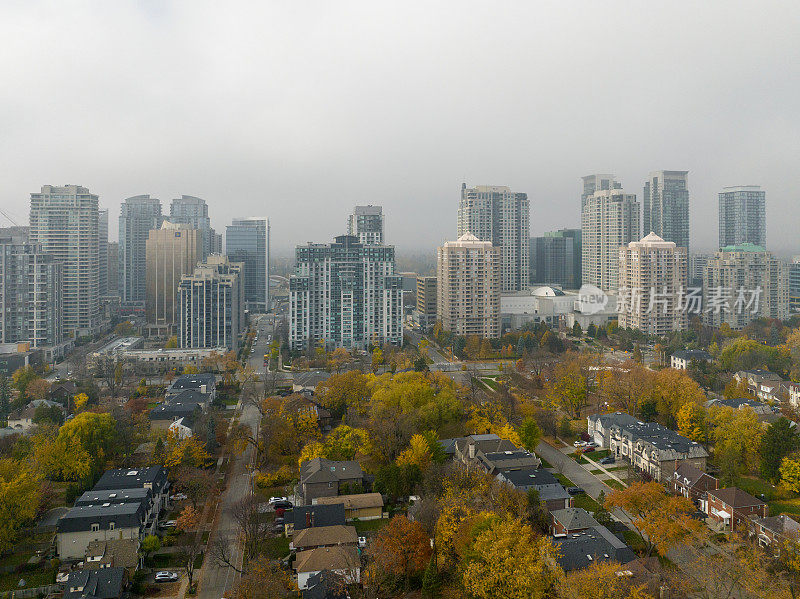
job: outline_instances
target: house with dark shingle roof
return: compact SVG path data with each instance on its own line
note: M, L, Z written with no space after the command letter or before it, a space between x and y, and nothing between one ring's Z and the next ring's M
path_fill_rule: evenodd
M357 533L354 526L335 525L333 526L316 526L302 529L295 533L290 544L290 549L299 551L323 547L343 545L349 545L356 546L358 541Z
M584 531L553 539L554 545L559 554L558 563L565 572L583 569L598 561L614 561L624 565L637 559L634 551L604 526L596 526Z
M552 535L563 535L574 534L600 525L589 512L581 508L572 507L550 512L552 520L551 531Z
M295 507L285 515L285 527L287 536L291 536L295 533L308 528L316 527L345 526L345 510L343 505L339 504L333 505L323 505L301 506Z
M774 547L776 554L782 550L781 545L787 541L792 541L797 542L800 538L800 523L785 514L780 514L782 515L755 519L751 523L754 533L758 540L759 545L763 547Z
M336 461L323 458L315 458L302 464L300 468L300 480L297 487L297 493L303 504L310 505L315 498L338 496L345 486L351 492L358 489L363 489L364 473L357 461Z
M84 560L84 569L103 569L115 567L124 568L129 577L134 574L139 565L139 548L140 544L138 539L115 539L111 540L91 542L87 548Z
M158 513L169 506L169 484L167 470L161 466L150 466L150 467L126 469L114 469L106 471L94 487L92 491L143 488L151 488Z
M526 492L532 488L538 492L540 501L545 503L550 511L571 507L571 497L564 487L560 484L553 474L546 470L533 468L520 468L500 471L496 476L497 480L511 486L520 491Z
M610 434L612 426L622 426L638 422L635 418L623 412L616 412L607 414L592 414L587 417L587 432L591 439L601 448L608 448L610 445Z
M302 591L307 588L309 578L325 571L332 572L343 578L347 584L356 584L360 582L360 574L361 564L357 547L348 546L323 547L297 553L294 564L294 568L297 574L298 589Z
M454 445L454 458L458 461L465 465L474 465L478 463L478 453L484 454L497 452L514 451L519 450L513 443L505 439L501 439L497 434L490 433L488 434L476 434L456 439Z
M673 493L687 498L691 500L700 507L701 511L707 514L707 494L709 490L714 490L719 488L719 481L714 477L689 463L684 462L677 464L672 475L668 480L667 483Z
M522 468L541 468L541 460L535 455L525 450L518 449L505 451L484 453L483 451L479 451L476 456L479 464L489 474L494 475L503 470Z
M212 402L216 396L216 376L212 373L207 373L189 374L185 374L180 376L175 379L167 390L165 395L167 400L171 400L185 390L193 390L207 395Z
M62 599L118 599L122 596L126 582L126 575L123 567L110 567L98 569L85 569L71 572L65 584Z
M678 350L671 355L670 366L675 369L683 370L687 370L692 361L698 362L698 363L711 361L714 357L706 351L702 350Z
M144 533L147 511L145 502L138 503L106 504L73 507L57 521L56 548L60 560L83 559L90 543L94 541L105 541L115 539L141 539Z
M720 489L708 490L708 516L711 521L724 529L733 530L743 527L747 529L754 518L765 518L769 515L767 503L735 487Z

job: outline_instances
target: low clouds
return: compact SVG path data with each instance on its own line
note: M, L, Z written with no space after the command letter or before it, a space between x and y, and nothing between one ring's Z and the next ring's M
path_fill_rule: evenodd
M355 203L383 203L390 240L403 248L430 247L454 236L460 184L504 184L530 195L532 233L579 224L580 175L614 171L627 190L638 194L650 169L689 169L692 200L692 243L708 249L716 243L717 191L724 185L760 184L767 190L768 246L778 251L799 251L795 233L800 223L796 158L800 153L798 94L800 9L794 2L441 2L435 3L321 2L214 3L194 2L13 2L0 5L0 73L0 141L3 209L26 219L28 194L43 184L80 183L100 194L114 221L122 198L147 192L165 201L182 193L205 197L218 231L236 215L269 214L277 246L327 239L343 230L347 213Z

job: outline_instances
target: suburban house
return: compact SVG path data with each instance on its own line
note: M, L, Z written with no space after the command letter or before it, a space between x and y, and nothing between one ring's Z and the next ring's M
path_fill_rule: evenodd
M478 453L484 453L482 454L519 450L514 444L506 439L501 439L497 434L478 434L456 439L454 443L454 458L458 461L467 466L477 465Z
M380 493L364 493L360 494L345 495L333 497L321 497L313 500L313 505L331 505L340 504L344 506L346 520L369 520L380 519L383 514L383 508L384 504L383 499Z
M158 512L169 507L169 483L166 469L160 465L136 469L115 469L106 471L95 486L92 491L107 490L116 490L142 488L151 489Z
M298 589L302 591L307 588L309 578L319 574L324 571L332 572L341 577L348 584L356 584L360 582L360 570L361 566L359 553L356 547L348 545L329 547L322 547L297 553L294 564L294 568L297 574Z
M768 514L768 507L766 503L737 488L712 489L708 491L708 515L710 520L725 529L734 530L742 525L747 529L751 520L755 518L766 518Z
M171 425L176 421L188 416L193 416L199 413L202 409L199 404L193 403L183 403L176 401L161 404L153 408L149 413L150 427L152 431L168 431Z
M558 481L553 474L546 470L531 468L502 471L496 475L497 480L510 485L520 491L526 492L532 488L538 492L540 501L547 505L548 510L553 511L570 507L572 503L571 497L564 487Z
M59 410L64 414L64 407L58 402L41 399L32 401L22 408L9 413L7 420L7 426L16 431L24 433L36 426L34 419L37 409L42 406L49 408L55 408Z
M134 574L139 565L139 539L116 539L104 541L93 541L88 544L84 559L84 569L104 569L118 567L124 568L129 577Z
M675 352L671 355L670 366L675 369L686 370L692 361L699 363L712 361L713 357L709 353L703 350L680 350Z
M351 492L363 489L364 473L357 461L335 461L322 458L315 458L302 464L300 468L300 479L297 489L297 494L305 505L311 504L315 498L336 496L343 492Z
M587 432L592 441L597 444L598 447L606 449L610 447L610 438L612 426L624 426L637 423L637 419L623 412L615 412L608 414L596 414L587 416Z
M344 506L340 504L324 505L300 506L294 507L291 511L286 512L285 521L285 530L287 536L291 536L295 533L308 528L319 527L327 527L340 525L344 526L346 521Z
M676 495L680 495L689 499L699 506L701 511L707 514L707 494L709 490L715 490L719 488L719 483L717 479L687 462L676 464L674 471L668 482L669 487Z
M800 540L800 524L785 514L782 515L755 519L751 521L753 529L752 533L757 537L759 545L763 547L775 547L775 553L779 552L782 544L788 541L793 542Z
M185 374L177 377L166 391L165 396L167 400L172 399L185 390L193 390L209 396L210 402L216 398L216 376L212 373L199 373L197 374Z
M173 403L196 404L203 408L207 408L211 401L211 395L208 393L202 392L195 389L185 389L165 400L168 403Z
M721 407L728 407L738 410L752 410L765 427L771 424L778 420L781 416L770 405L758 400L750 398L733 398L731 399L712 399L705 402L706 408Z
M568 535L578 533L600 525L589 512L582 508L577 508L572 507L550 512L552 520L551 531L551 535Z
M346 589L343 589L339 577L333 574L329 571L323 571L319 573L309 576L306 583L306 588L301 591L301 595L302 599L351 599Z
M637 469L657 481L666 480L674 471L675 463L690 463L701 470L705 470L708 453L701 445L657 423L635 421L624 424L613 423L610 427L610 452L617 460L626 459Z
M532 468L536 469L541 467L541 460L535 455L525 450L516 449L507 451L486 453L479 451L476 455L478 462L488 474L495 475L502 470L507 470L525 468Z
M294 535L290 543L290 550L295 550L300 551L313 549L321 547L329 547L343 545L349 545L356 546L358 539L356 530L354 526L335 525L333 526L319 526L308 528L301 530Z
M113 504L107 503L102 505L73 507L58 520L56 539L57 552L60 560L83 559L91 541L106 541L114 539L131 539L140 540L144 532L146 516L146 508L144 503L133 503Z
M627 545L604 526L595 526L581 532L553 539L554 545L559 554L557 560L562 569L566 572L583 569L587 567L596 561L615 561L622 565L636 560L636 554Z
M121 567L110 567L99 569L84 569L71 572L65 584L62 599L117 599L122 597L125 586L127 582L125 569Z
M786 387L788 387L789 401L792 407L797 408L800 406L800 384L796 383L791 383Z
M50 386L49 395L51 400L59 402L67 406L78 392L77 385L71 381L64 381L60 382L57 382Z
M764 401L775 402L782 402L789 398L791 388L791 384L783 379L778 375L769 371L761 369L753 369L755 370L739 371L734 374L734 378L737 382L746 384L749 392L753 395Z
M159 511L152 490L148 488L136 488L132 489L92 490L83 493L74 503L74 507L91 506L100 506L108 504L144 504L145 518L144 528L147 533L154 533L158 523Z

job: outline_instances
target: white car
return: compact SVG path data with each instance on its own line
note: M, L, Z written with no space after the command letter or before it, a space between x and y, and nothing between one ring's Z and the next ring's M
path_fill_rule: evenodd
M170 528L175 527L177 523L176 520L168 520L160 525L164 528Z
M186 494L182 493L178 493L170 497L170 500L175 501L179 501L187 499L188 497Z
M179 576L177 573L168 571L158 571L155 576L155 582L174 582L178 580Z
M270 497L269 502L271 504L277 503L280 502L288 502L288 498L286 497Z
M358 545L361 549L362 548L366 547L367 541L366 537L361 536L359 537L358 538Z
M578 448L583 447L587 445L587 442L580 440L578 441L576 441L573 443L574 447Z

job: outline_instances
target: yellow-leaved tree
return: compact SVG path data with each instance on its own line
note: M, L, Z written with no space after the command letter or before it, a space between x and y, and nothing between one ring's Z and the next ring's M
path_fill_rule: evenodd
M784 457L780 466L780 484L785 488L796 493L800 492L800 459L797 455Z
M417 465L421 471L425 471L429 465L433 457L428 443L424 436L420 434L416 434L411 437L408 448L401 453L395 462L399 466Z
M32 521L36 514L41 486L41 478L40 473L36 471L28 464L15 460L5 458L0 460L0 552L5 552L15 547L19 531L25 523Z
M704 442L706 437L705 429L706 413L705 409L698 403L692 401L686 403L678 410L677 417L677 423L680 434L694 441L700 442Z

